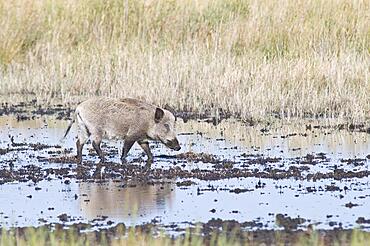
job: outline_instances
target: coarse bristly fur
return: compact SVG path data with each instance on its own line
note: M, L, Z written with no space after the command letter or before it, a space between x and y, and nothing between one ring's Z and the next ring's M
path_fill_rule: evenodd
M102 162L104 162L104 155L100 148L101 139L119 139L124 140L124 146L122 152L121 160L124 162L127 154L136 141L140 145L148 156L148 165L152 163L153 157L149 147L148 140L158 140L168 147L174 150L180 150L180 146L176 137L175 126L175 116L169 111L136 99L129 98L121 99L100 97L89 99L78 105L76 109L74 119L69 126L66 132L65 136L67 135L73 122L77 122L78 130L78 138L76 142L78 163L82 163L82 152L83 146L90 137L94 148L98 154Z

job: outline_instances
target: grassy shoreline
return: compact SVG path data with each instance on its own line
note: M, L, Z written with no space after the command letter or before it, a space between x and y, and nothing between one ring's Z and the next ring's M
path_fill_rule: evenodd
M354 122L364 122L369 118L370 98L369 66L370 62L370 31L367 19L370 5L367 1L295 1L291 0L279 1L236 0L228 1L174 1L164 0L142 1L95 0L73 1L64 0L8 1L0 0L0 38L0 90L2 95L16 94L25 95L33 94L36 98L50 100L57 97L67 104L77 98L84 98L99 95L118 97L137 97L161 105L167 104L179 110L202 111L221 109L244 118L263 119L272 115L283 117L315 117L334 118Z
M124 245L218 245L253 245L270 244L281 245L286 244L295 245L366 245L370 237L370 233L358 230L309 230L305 231L299 230L295 231L277 230L260 230L247 232L236 228L232 230L222 231L214 228L205 235L197 229L188 229L181 234L175 237L153 227L131 227L127 228L121 224L114 227L97 231L91 231L83 232L73 226L68 229L63 229L62 225L58 224L53 230L48 226L5 229L0 230L0 245L4 246L17 245Z

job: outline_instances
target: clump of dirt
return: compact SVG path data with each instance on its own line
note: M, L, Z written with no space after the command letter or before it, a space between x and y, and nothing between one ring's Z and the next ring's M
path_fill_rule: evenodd
M255 191L252 189L248 189L236 188L228 191L231 193L233 193L237 194L246 192Z
M18 114L24 113L26 112L25 108L31 104L35 103L36 101L37 100L32 100L27 104L23 102L16 104L13 105L8 103L2 103L0 110L0 117L1 115Z
M320 129L324 129L343 130L354 131L370 133L370 127L362 123L361 124L345 123L344 124L326 125L314 125L310 124L306 125L306 130Z
M244 166L256 164L265 165L269 163L277 163L281 161L283 159L280 157L266 157L259 155L257 155L247 154L244 153L240 156L244 158L243 160L247 162L247 164L243 164Z
M346 164L348 165L361 166L365 164L366 160L367 159L357 158L352 159L348 158L350 159L342 159L340 160L341 162Z
M214 164L214 168L218 169L223 168L232 168L234 164L237 164L235 162L228 160L221 160L214 155L202 152L203 153L188 152L184 153L183 153L172 156L166 155L161 155L157 156L157 158L168 159L174 159L188 162L197 163L201 162L203 163L207 163Z
M61 222L68 222L70 217L70 215L69 217L66 213L62 213L64 214L61 214L57 216Z
M353 178L361 178L370 176L370 171L360 171L356 172L352 171L346 171L343 169L336 169L332 172L325 173L319 172L315 173L311 173L307 175L307 179L310 180L317 181L315 180L325 179L329 179L334 178L332 179L339 180Z
M0 169L0 184L17 181L22 182L32 181L35 182L35 183L45 179L48 175L43 172L41 167L40 167L33 165L26 165L16 170L12 169L10 170L4 169Z
M327 188L324 190L329 191L341 191L340 187L333 185L328 185L324 188Z
M205 153L201 153L188 152L184 153L178 154L177 153L176 158L181 159L183 159L189 162L195 162L195 163L199 162L216 164L222 162L214 155L209 154Z
M177 111L172 110L175 116L181 118L186 122L190 120L201 120L208 123L212 123L215 126L221 123L223 120L231 118L231 117L236 118L240 118L239 114L232 113L221 108L217 108L217 117L214 113L214 110L206 109L206 110L202 112L198 112L188 108L182 108L184 109L175 110ZM248 119L244 119L244 123L249 124L247 125L252 126L258 123L251 118L246 118Z
M77 163L77 157L75 156L70 156L62 155L64 156L54 157L42 157L38 158L39 161L44 162L46 161L52 163Z
M41 150L51 148L56 148L60 149L63 148L59 145L50 145L38 143L31 143L27 145L30 146L33 150L38 151L36 150Z
M196 183L190 180L183 180L185 181L178 182L175 184L179 187L181 187L195 185Z
M329 162L331 160L327 158L325 153L318 153L316 154L308 154L302 157L298 157L296 158L299 162L300 164L315 165L319 163L325 162Z
M277 225L282 227L286 230L296 230L298 227L300 225L306 222L307 221L303 218L292 218L286 215L281 214L277 214L275 218L275 221Z
M357 218L356 223L361 224L370 224L370 219L366 219L363 217L358 217L358 220Z
M4 155L10 152L11 150L8 148L5 149L1 148L0 149L0 155Z
M355 203L350 202L348 203L347 204L346 202L345 207L350 208L356 207L360 205Z

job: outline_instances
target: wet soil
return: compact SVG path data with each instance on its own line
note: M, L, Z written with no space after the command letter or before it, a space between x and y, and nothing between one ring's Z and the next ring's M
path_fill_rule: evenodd
M38 116L53 115L59 120L70 120L75 108L78 103L73 104L69 103L59 103L55 104L48 102L41 102L34 99L32 100L16 103L2 103L0 106L0 116L9 115L15 115L18 121L33 119ZM246 126L254 126L260 123L251 117L241 119L240 115L229 112L221 108L207 109L203 112L198 112L190 108L175 109L166 105L163 107L174 113L173 114L177 117L182 119L185 123L190 120L195 120L213 124L215 126L220 124L224 120L232 118L241 120ZM365 132L370 134L370 126L365 123L361 123L357 124L349 122L347 123L341 123L328 125L310 124L306 124L306 130L329 129ZM268 132L268 127L261 129L261 132ZM279 114L275 114L276 119L280 118ZM307 114L306 118L311 118L313 117ZM289 137L289 136L281 136L282 138ZM289 135L294 137L295 134Z
M45 106L45 104L41 104L35 100L30 100L30 101L13 104L9 103L2 103L0 107L0 116L15 115L18 121L29 120L39 116L51 115L55 116L58 120L66 120L70 119L71 113L75 110L69 105L57 104L53 105L49 105Z
M366 124L341 124L326 126L306 123L304 130L278 134L267 125L259 129L260 136L268 138L276 144L255 144L247 148L228 142L225 129L221 127L217 136L210 136L200 130L183 131L179 135L188 147L180 153L164 152L159 144L154 145L154 149L161 149L155 154L155 161L151 168L145 166L146 157L137 150L125 165L118 161L118 147L110 144L103 144L102 148L107 157L107 162L99 163L97 154L91 148L84 153L82 166L76 163L74 143L73 139L64 145L54 140L50 140L51 135L46 135L46 140L42 140L43 136L29 128L13 132L12 126L8 126L9 132L3 133L0 143L0 189L12 184L22 184L34 187L34 192L42 192L46 187L38 185L45 181L60 180L62 192L66 192L64 186L98 184L113 182L119 186L117 192L142 187L154 187L156 196L161 193L161 197L154 198L154 204L167 203L167 196L160 192L172 193L177 189L183 191L186 197L209 197L205 216L200 222L206 240L214 232L226 227L228 232L240 230L238 237L248 242L254 240L268 244L273 243L276 231L271 228L279 228L282 238L291 242L300 236L310 234L311 228L319 224L324 224L333 230L319 230L318 233L329 242L344 235L350 237L351 230L345 229L359 226L366 231L370 223L370 214L355 210L368 206L368 178L370 174L370 149L367 143L370 131ZM353 211L353 221L344 227L338 215L328 214L318 222L308 217L304 218L289 208L272 211L263 211L266 217L262 219L242 220L246 213L241 207L230 207L226 212L223 205L231 203L208 195L212 194L227 193L229 199L234 196L257 200L276 192L277 196L271 199L262 200L255 206L267 206L289 191L294 191L293 198L312 197L320 201L320 196L334 197L344 209ZM48 206L47 211L58 213L47 218L41 214L38 224L61 228L71 224L80 231L95 226L100 231L106 230L113 234L118 227L125 227L119 219L101 213L87 221L66 211L61 212L53 206ZM68 105L37 106L35 101L13 105L3 104L0 110L0 117L15 116L16 121L26 122L36 118L49 117L65 124L73 111ZM308 151L294 144L297 138L307 139L330 135L334 132L347 132L362 133L362 140L353 140L363 149L355 154L338 153L317 144ZM182 224L163 222L160 216L154 214L151 222L136 223L137 228L148 230L157 226L168 231L183 232L187 226L194 228L198 221L183 219ZM232 115L219 110L217 119L209 112L202 114L183 112L176 115L187 121L194 119L200 124L210 123L217 125ZM93 194L75 192L70 200L80 201L80 206L93 206ZM251 120L241 123L244 131L256 123ZM3 213L0 205L0 222L8 219L9 215ZM35 200L35 193L26 193L26 199ZM62 224L49 224L53 219ZM57 134L61 133L65 129L58 129ZM244 180L252 181L247 186ZM138 203L148 202L139 199ZM180 202L186 204L186 198ZM225 213L230 219L225 220ZM243 234L248 231L248 235Z
M33 155L39 163L54 163L69 164L68 166L49 168L42 168L38 165L25 165L17 169L12 168L12 160L7 160L8 167L0 170L0 184L17 181L22 182L32 181L35 182L49 178L52 174L60 178L72 178L86 180L119 179L128 180L135 180L144 182L166 178L168 179L181 178L183 179L194 178L202 180L216 180L232 178L245 178L249 177L274 179L275 180L291 178L302 180L312 180L329 179L342 180L352 178L362 178L370 176L370 171L366 170L358 171L345 170L337 166L331 171L325 172L307 173L308 165L317 165L321 162L328 162L323 152L316 155L308 155L290 160L289 166L285 169L270 167L268 166L262 170L255 168L250 168L257 164L262 166L271 163L281 162L281 158L264 157L259 154L253 155L248 155L242 154L242 159L238 163L227 159L221 160L212 154L188 152L175 155L159 155L156 159L165 160L176 160L168 169L161 169L155 168L149 169L143 166L144 159L140 158L124 164L113 162L97 163L94 161L84 161L82 165L76 165L76 157L67 150L60 150L62 146L56 145L17 143L12 142L12 146L21 147L15 148L0 149L0 154L4 155L11 152L22 151L37 151ZM189 163L199 163L197 162L213 164L213 169L207 170L197 168L190 170L183 169L180 164L185 166ZM363 158L355 158L342 161L345 164L365 165L367 160ZM46 157L41 153L39 157L37 150L52 149L47 152L51 157ZM335 187L327 187L328 192L336 189ZM97 156L91 152L90 156ZM116 153L114 149L112 155Z

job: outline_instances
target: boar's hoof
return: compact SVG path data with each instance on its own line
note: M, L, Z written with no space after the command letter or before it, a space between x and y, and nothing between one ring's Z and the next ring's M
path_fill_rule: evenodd
M151 163L148 163L148 161L144 167L143 166L143 171L146 172L150 171L151 167Z
M148 164L146 165L149 165L153 163L153 158L149 158L151 157L148 158L146 163Z
M145 169L150 169L152 164L152 161L147 161L145 167Z

